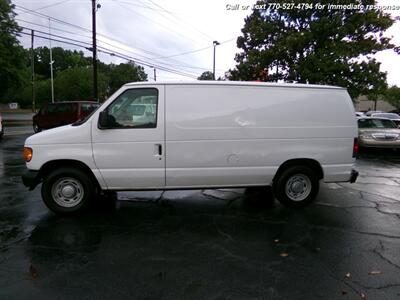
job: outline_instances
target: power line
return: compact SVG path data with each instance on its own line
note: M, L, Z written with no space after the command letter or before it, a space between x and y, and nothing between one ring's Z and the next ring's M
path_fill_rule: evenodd
M181 24L185 24L191 27L196 31L202 35L209 41L211 40L211 42L214 38L207 34L201 31L194 26L182 19L178 17L177 16L160 5L156 3L152 0L147 0L150 2L154 5L160 8L166 13L181 22ZM143 1L138 0L141 2Z
M152 7L148 6L141 1L139 1L145 5L141 5L139 4L126 1L120 1L120 2L125 4L127 5L134 6L142 8L144 8L155 11L161 11L163 10L156 9Z
M198 49L197 49L190 51L185 52L176 54L174 55L158 57L154 58L156 59L161 59L170 58L174 57L181 56L198 52L208 49L212 48L213 46L213 45L202 48ZM236 39L237 38L231 38L233 39L226 40L220 43L221 44L227 43Z
M139 50L149 54L153 56L159 56L154 58L147 57L138 53L126 50L99 39L100 42L127 52L131 52L143 57L147 59L158 59L156 60L164 59L168 59L174 57L181 56L201 51L207 49L211 48L213 46L210 46L198 49L177 54L169 56L160 57L159 54L137 47L135 47ZM21 9L25 9L27 12L40 17L48 19L49 18L56 22L86 31L87 32L91 32L89 29L55 18L49 16L41 13L38 13L32 10L19 6ZM102 36L110 40L125 46L129 48L133 48L131 46L127 45L123 42L107 36L100 33L97 34L100 36ZM197 69L202 70L208 70L207 68L203 68L187 65L183 65L181 61L175 60L182 65L173 64L176 66L179 66L185 68ZM91 38L81 34L73 33L69 31L58 28L53 27L55 30L81 36L87 38ZM33 24L38 26L47 27L47 26L42 25L25 20L21 20L21 21ZM221 42L224 43L233 40L233 39L227 41ZM163 63L167 65L167 63Z
M79 44L66 41L65 41L44 36L36 35L35 33L35 37L36 37L53 41L57 41L58 42L63 43L80 47L84 48L88 50L87 46ZM22 32L18 32L18 34L30 35L32 34L24 32L20 31Z
M70 41L75 42L86 44L90 46L91 46L91 43L89 42L82 41L58 35L51 33L46 32L35 29L29 28L22 26L18 26L20 27L27 30L33 30L42 34L49 35L53 37L60 38Z
M199 52L210 48L213 46L208 46L202 48L184 52L173 55L167 56L159 56L159 54L150 51L137 47L135 48L137 49L144 52L156 57L150 59L160 59L171 58L184 55ZM34 14L40 17L48 19L49 18L57 22L83 30L87 32L91 32L89 29L58 19L49 16L41 13L37 13L34 11L18 5L19 7L28 11L28 13ZM112 38L106 35L99 33L97 35L108 39L109 40L114 41L122 45L132 48L131 46L127 45L123 42L114 38ZM221 44L226 43L235 39L236 38L234 38L221 42ZM107 44L111 46L110 44L99 39L99 41L100 41ZM73 34L78 35L78 34L66 31L66 32ZM61 31L65 31L60 29L55 29ZM80 35L86 37L90 38L88 36ZM181 63L183 62L177 60L175 60ZM44 25L40 25L36 24L36 25L40 26ZM23 20L21 21L28 22L24 20ZM135 55L141 55L139 54L135 53L137 54ZM115 46L112 45L113 47L117 47Z
M91 34L91 30L88 29L81 26L76 25L50 16L42 13L38 13L30 9L28 9L19 5L17 5L16 9L22 9L26 11L27 13L35 15L39 17L44 18L47 20L49 18L54 21L58 23L76 28L82 30L86 32L90 32ZM132 47L119 40L100 33L97 33L97 36L103 37L107 39L126 46L130 48L132 48ZM143 49L144 48L134 47L137 49L145 53L147 53L153 56L159 56L159 54Z
M47 5L33 10L34 11L42 10L48 8L56 6L70 1L72 0L63 0L61 1ZM18 14L21 15L25 13L23 13Z
M103 41L99 41L102 43L110 46L115 48L129 53L134 53L132 54L138 55L146 59L152 60L156 59L155 58L142 55L125 49ZM175 66L184 67L182 68L196 69L206 71L210 70L209 69L196 66L189 65L185 64L182 65L174 64L163 62L164 65ZM179 61L175 60L179 63L183 63L180 61Z
M52 29L58 31L68 33L72 35L80 36L83 37L91 39L93 37L85 35L76 33L66 30L62 29L52 26ZM48 28L48 26L29 21L21 19L16 18L17 21L24 22L29 24L46 28ZM127 51L127 50L102 40L100 38L96 39L100 42L119 49L122 50ZM113 41L115 41L119 44L125 45L127 47L132 48L120 41L108 38L109 39ZM138 49L144 52L146 51L143 49L138 48ZM131 51L137 55L139 55L141 54ZM147 51L146 52L152 53L153 52ZM97 35L101 35L99 32Z
M62 29L52 26L51 29L57 31L68 33L72 35L80 36L83 37L88 38L92 38L89 36L80 34L70 31L63 29ZM15 18L15 20L29 24L41 27L48 28L48 26L29 21L23 19Z
M129 51L121 47L116 46L112 44L98 39L98 42L105 44L123 51L130 52L140 56L147 59L162 59L160 58L156 58L148 57L132 51ZM164 64L172 66L177 66L185 68L202 70L205 71L210 69L194 66L186 64L182 64L182 62L178 60L174 60L181 64L179 65L176 64L172 65L164 62ZM52 26L52 30L54 30L80 36L87 38L92 38L88 36L76 34L70 31L65 30L57 28ZM36 23L20 19L16 19L16 20L37 26L48 28L48 26L43 25ZM206 48L198 49L199 51L210 48L208 47L204 47ZM38 32L44 33L37 29L33 29ZM55 36L65 38L62 36L60 36L53 34ZM26 28L28 27L20 26L22 28ZM86 42L84 43L88 43L90 42ZM193 51L189 51L192 53ZM194 51L195 53L197 50ZM30 29L32 28L27 28ZM70 39L73 40L75 39Z
M122 4L117 0L116 0L112 2L131 12L149 21L150 22L155 24L164 29L168 32L170 32L178 36L180 36L187 40L190 40L196 43L197 43L197 41L190 37L184 35L168 27L145 16L136 11L131 9L131 8L126 6L123 4Z
M154 68L154 67L160 70L172 73L183 76L188 77L195 79L197 78L196 76L191 74L180 71L175 70L158 65L145 62L141 61L136 58L116 52L110 52L98 49L100 53L101 52L111 55L109 56L113 56L125 59L129 61L131 61L144 65L148 67Z
M88 50L92 50L91 49L92 44L89 42L82 41L66 37L51 33L50 36L54 38L54 37L59 38L77 43L86 44L85 48ZM167 66L172 66L172 67L176 66L180 67L196 69L204 70L208 70L208 69L191 66L179 65L173 65L165 63L162 63ZM45 35L48 35L48 32L41 31L36 29L28 28L29 27L19 26L22 28L26 30L35 30L35 31ZM103 47L99 46L99 48L109 51L113 51L113 50ZM122 50L126 51L127 50L121 49ZM109 44L112 46L114 45ZM136 58L135 58L136 60L138 59ZM37 36L40 37L42 36ZM56 40L59 41L61 40ZM147 58L150 59L152 58Z
M21 6L19 5L15 5L17 10L22 10L28 13L48 19L49 18L53 21L58 23L74 27L75 28L91 33L91 30L88 29L81 26L64 21L57 18L52 17L35 11Z
M140 59L120 53L109 49L104 50L100 49L97 51L101 52L117 57L143 65L150 67L155 67L163 71L183 76L192 78L196 78L195 75L181 71L176 70L165 67L161 65L154 64L146 62ZM84 48L90 51L91 49L84 45L73 42L67 41L62 40L35 34L35 37L39 38L58 42ZM28 35L30 36L32 34L20 31L20 34ZM101 47L101 48L105 49L106 48Z

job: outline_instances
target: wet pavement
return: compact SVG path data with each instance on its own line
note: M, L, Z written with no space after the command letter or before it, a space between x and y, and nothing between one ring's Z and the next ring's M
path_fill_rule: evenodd
M19 126L3 126L4 130L4 135L7 136L22 135L33 134L33 129L32 125L21 125Z
M246 193L242 190L222 190L119 193L119 201L103 203L89 213L76 217L58 217L48 211L40 199L40 187L29 193L22 185L20 175L25 167L21 155L24 135L6 137L0 144L0 299L269 299L400 299L400 152L377 151L364 154L356 163L361 175L356 184L323 184L315 204L301 210L287 209L267 198L262 199L257 193Z
M34 113L29 113L11 112L2 112L2 117L4 121L13 120L23 120L27 121L28 120L32 120Z

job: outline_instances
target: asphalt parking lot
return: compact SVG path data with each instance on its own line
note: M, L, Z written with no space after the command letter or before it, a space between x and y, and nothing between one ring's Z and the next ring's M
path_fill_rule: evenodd
M376 151L363 154L356 164L361 176L355 184L323 184L316 203L302 210L288 210L269 198L262 202L258 194L247 195L241 190L220 190L120 193L117 202L104 203L90 212L77 217L56 217L42 203L39 187L32 192L23 187L20 176L25 168L22 157L22 145L27 135L20 134L6 137L0 143L0 299L245 299L400 299L400 152Z

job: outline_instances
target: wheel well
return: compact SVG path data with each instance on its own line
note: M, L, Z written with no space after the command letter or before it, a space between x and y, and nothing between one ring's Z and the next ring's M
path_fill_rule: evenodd
M296 166L306 166L310 168L316 172L318 179L322 179L323 177L323 171L321 166L316 160L312 159L309 159L303 158L301 159L294 159L288 160L281 164L276 173L274 177L273 181L276 181L284 170L285 170L289 167Z
M101 190L100 186L98 182L91 169L84 163L79 161L73 160L53 160L55 161L50 161L44 164L41 168L39 174L39 178L43 178L53 170L57 168L64 167L71 167L76 168L86 173L99 190Z

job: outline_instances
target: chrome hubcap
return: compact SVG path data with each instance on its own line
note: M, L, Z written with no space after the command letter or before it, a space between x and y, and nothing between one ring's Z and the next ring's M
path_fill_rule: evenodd
M83 187L79 181L73 178L60 178L53 184L52 191L52 196L54 200L59 206L69 208L73 207L79 204L82 200L84 195L84 191Z
M309 177L303 174L298 174L291 176L288 180L285 187L285 191L288 198L294 201L301 201L306 199L310 194L312 185L310 180Z
M61 193L64 197L69 198L73 197L76 193L76 190L74 186L72 185L67 185L62 188Z

